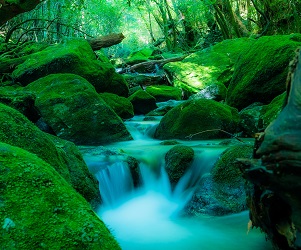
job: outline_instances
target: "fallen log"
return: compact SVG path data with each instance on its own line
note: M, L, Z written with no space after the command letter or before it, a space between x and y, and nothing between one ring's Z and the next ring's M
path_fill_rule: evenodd
M154 65L162 66L167 63L172 62L181 61L187 57L188 55L188 54L183 56L170 58L157 60L152 60L136 64L129 67L127 67L118 72L119 73L121 74L126 73L132 72L136 69L143 67L148 67L148 68L156 66Z
M122 33L116 34L117 33L113 33L108 35L95 38L91 38L87 39L88 43L89 43L93 50L93 51L98 50L102 48L106 48L120 43L125 37Z

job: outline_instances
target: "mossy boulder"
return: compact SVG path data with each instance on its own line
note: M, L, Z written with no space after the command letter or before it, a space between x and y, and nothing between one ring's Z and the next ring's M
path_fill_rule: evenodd
M165 158L165 168L170 180L173 185L177 184L180 179L191 165L194 158L194 151L191 147L183 145L177 145L173 147L166 153Z
M4 249L65 249L120 249L118 244L100 219L95 214L88 203L54 170L54 168L33 154L20 148L5 144L0 142L0 159L1 163L0 168L0 219L2 224L1 231L1 247Z
M158 85L154 85L146 87L145 91L154 97L155 97L157 103L158 102L164 102L170 100L181 100L182 98L182 93L180 89L172 86Z
M118 141L130 140L131 137L120 117L99 97L94 88L88 81L78 75L70 74L53 74L42 78L28 85L26 88L36 94L35 105L46 123L50 126L57 136L81 145L94 145Z
M34 101L35 97L34 94L29 91L24 91L23 87L17 86L2 86L4 87L0 87L0 102L17 110L23 114L30 120L34 122L38 120L39 116L37 112L34 107Z
M117 74L111 64L100 60L96 60L96 57L89 44L85 39L73 39L66 39L63 43L52 45L41 51L32 54L13 71L12 76L14 80L19 82L24 86L42 77L44 77L50 74L61 73L73 73L81 76L90 82L95 88L97 92L108 92L127 97L128 95L128 87L126 82L121 75Z
M261 113L264 106L262 103L253 103L239 112L240 117L239 130L241 132L240 136L245 137L254 137L254 134L259 132L263 130L262 122L260 120Z
M134 109L132 104L127 98L123 97L110 93L99 93L100 97L113 109L118 116L124 119L128 119L133 117L134 115Z
M174 86L182 89L185 93L186 97L199 92L207 88L207 94L208 92L208 86L211 86L212 96L216 96L218 100L226 98L226 89L231 79L233 72L233 66L240 54L247 50L254 43L254 39L241 38L237 39L226 40L211 47L191 55L180 62L172 62L164 65L164 69L173 80Z
M35 154L55 168L58 173L68 182L70 182L70 174L67 167L63 162L63 160L60 156L54 144L47 134L41 131L31 122L23 115L19 112L5 105L0 104L0 120L1 124L0 129L0 141L8 144L28 150L30 152Z
M130 102L131 102L134 108L134 113L137 114L146 114L153 110L157 108L156 101L156 99L145 91L143 90L139 90L135 92L130 96L128 98Z
M213 183L213 195L222 205L228 209L233 212L238 212L242 211L246 209L246 194L244 189L245 181L242 177L242 174L240 170L240 164L237 160L237 158L247 158L251 159L253 154L253 145L243 144L239 145L236 145L229 148L225 151L222 154L214 165L211 171Z
M264 105L262 110L261 111L260 122L262 123L262 127L265 129L272 121L276 119L282 109L283 108L286 96L286 92L283 93L273 99L268 105Z
M94 178L89 173L86 165L77 149L73 143L65 141L45 133L41 131L21 113L5 105L0 104L0 120L1 124L0 129L0 141L26 150L36 155L54 168L67 182L71 184L76 191L83 195L89 202L94 203L99 200L98 186Z
M267 104L273 100L273 98L284 92L286 89L285 83L288 72L289 61L294 57L296 48L301 45L301 34L294 34L290 35L282 35L261 37L253 43L249 50L241 54L235 65L235 68L231 82L228 88L227 99L227 103L231 106L238 108L240 110L255 102L262 102L263 104Z
M100 200L100 196L99 192L98 183L95 177L90 173L81 153L78 148L75 144L71 142L52 135L47 135L52 141L56 147L57 150L64 163L67 167L70 175L70 183L75 190L79 193L95 208L99 205Z
M229 133L235 133L239 120L239 118L237 110L226 105L209 99L200 99L198 100L192 100L184 102L170 110L162 119L159 124L155 133L155 138L162 139L208 139L229 137L229 135L220 130L223 130Z

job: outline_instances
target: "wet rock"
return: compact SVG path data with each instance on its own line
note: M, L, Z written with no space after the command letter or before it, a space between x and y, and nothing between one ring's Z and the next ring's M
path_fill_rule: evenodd
M165 158L165 168L168 175L169 179L173 185L176 185L180 179L191 165L194 158L194 151L191 147L183 145L178 145L173 147L166 153Z

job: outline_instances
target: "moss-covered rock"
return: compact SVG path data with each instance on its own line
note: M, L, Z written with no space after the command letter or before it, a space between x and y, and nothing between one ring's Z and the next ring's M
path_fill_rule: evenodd
M92 203L99 202L99 196L97 184L94 178L89 174L88 169L81 156L74 144L60 139L45 133L41 131L22 114L15 110L0 103L0 120L1 124L0 129L0 141L26 150L36 155L49 164L69 183L88 201Z
M81 145L92 145L117 141L130 140L131 137L120 117L102 100L96 92L93 86L82 77L72 74L54 74L41 78L25 87L28 89L36 94L35 106L39 111L44 120L59 137Z
M127 97L128 95L128 87L126 82L121 75L117 74L112 65L108 62L104 62L100 60L96 60L96 57L89 44L85 39L69 39L62 43L50 46L39 52L31 54L23 63L19 64L12 74L13 78L24 86L42 77L56 73L73 73L81 76L90 82L95 88L97 92L108 92Z
M155 138L162 139L190 139L188 138L197 139L208 139L230 137L227 133L222 132L221 130L227 131L229 133L235 133L239 120L239 118L237 110L213 100L203 99L193 100L187 101L171 109L162 119L155 133Z
M273 98L284 92L286 88L285 85L288 69L289 62L295 54L294 52L301 44L300 40L301 34L294 34L290 35L261 37L253 43L249 50L241 54L235 65L235 70L230 84L228 88L227 99L227 103L231 106L238 108L239 110L255 102L260 102L267 104L272 101Z
M124 79L127 81L129 88L132 88L138 86L142 87L150 85L164 85L168 84L167 80L163 75L157 74L159 75L153 74L141 74L135 73L133 74L123 74Z
M278 115L282 109L283 108L286 96L286 92L283 93L273 99L268 105L264 105L262 111L261 109L260 123L261 123L263 128L265 129L273 120L275 120Z
M119 245L114 239L104 224L95 214L87 202L77 193L72 188L51 166L36 156L22 149L8 145L0 142L0 204L1 236L1 247L4 249L65 249L120 249Z
M56 147L59 154L63 160L64 163L67 167L70 174L70 182L73 188L79 193L95 208L99 205L100 200L100 196L99 192L98 183L94 176L90 173L81 153L75 144L69 141L64 140L55 136L49 135L48 136L52 141Z
M243 144L239 145L233 146L228 149L224 151L215 164L211 172L213 181L213 191L214 197L228 209L233 212L238 212L242 211L246 209L246 194L244 189L245 181L242 176L239 166L240 163L235 160L238 158L247 158L251 159L253 154L253 145Z
M177 184L180 179L191 165L194 157L194 151L191 147L183 145L177 145L173 147L166 153L165 157L166 171L172 184Z
M132 104L127 98L123 97L110 93L99 93L100 97L114 110L117 115L124 119L128 119L133 117L134 115L134 109Z
M214 91L214 96L218 97L218 99L225 99L226 95L225 86L228 86L233 73L233 66L240 54L247 50L255 40L253 39L242 38L236 39L226 40L214 46L191 55L180 62L175 62L169 63L164 66L164 70L172 77L174 86L181 88L186 93L186 97L196 93L210 86Z
M133 93L129 98L128 96L129 101L133 104L135 114L146 114L151 111L157 108L156 101L154 97L149 94L145 91L141 90L139 90Z
M23 115L19 112L5 105L0 104L0 120L1 124L0 129L0 141L11 145L25 149L30 152L35 154L52 166L56 169L56 170L66 181L70 183L70 174L67 168L59 154L54 144L47 134L41 131Z
M146 87L145 91L154 97L155 97L157 103L158 102L164 102L170 100L181 100L182 98L182 93L180 89L172 86L158 85L154 85Z
M22 87L18 86L2 86L4 87L0 87L0 102L17 110L23 114L30 120L34 122L38 120L39 116L37 112L34 107L34 101L35 97L34 94L29 91L25 91Z
M246 137L254 137L254 134L259 132L262 131L263 127L262 126L262 122L260 122L261 111L262 111L264 105L261 103L253 103L239 112L240 117L239 130L242 134L239 136Z

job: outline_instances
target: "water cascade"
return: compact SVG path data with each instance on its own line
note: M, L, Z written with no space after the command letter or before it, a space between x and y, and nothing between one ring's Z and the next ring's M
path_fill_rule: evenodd
M133 184L131 173L127 164L122 157L116 156L97 157L97 153L91 156L86 155L85 159L88 165L99 181L99 187L103 202L97 213L106 224L121 246L123 250L180 250L184 249L191 250L254 250L268 250L273 248L265 240L264 235L254 229L247 235L248 212L221 217L200 216L196 217L183 217L181 212L191 197L202 175L209 173L218 156L225 150L226 146L220 146L217 141L186 141L181 143L193 147L195 154L195 160L190 168L175 187L171 187L164 165L164 157L166 153L172 146L161 145L159 141L150 138L147 133L159 121L145 122L139 117L126 124L131 130L135 141L113 143L105 147L111 150L118 149L127 154L136 158L140 163L140 186L136 189Z

